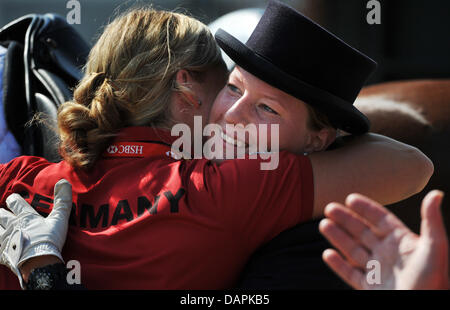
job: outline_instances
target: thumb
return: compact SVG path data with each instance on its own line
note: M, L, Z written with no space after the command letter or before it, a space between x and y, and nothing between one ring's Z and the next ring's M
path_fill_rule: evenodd
M421 236L425 237L433 242L447 242L446 230L444 225L443 220L442 214L440 209L444 194L443 192L437 190L433 190L427 194L423 200L421 210L421 215L422 219L421 224Z
M54 189L54 204L53 208L51 212L47 218L49 220L56 220L60 219L64 222L67 222L70 215L72 204L72 187L70 183L65 179L61 179L55 184Z

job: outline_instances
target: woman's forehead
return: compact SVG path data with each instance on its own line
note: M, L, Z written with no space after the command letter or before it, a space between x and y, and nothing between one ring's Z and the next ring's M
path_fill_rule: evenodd
M245 90L253 95L260 97L264 97L271 100L276 101L283 105L286 104L290 105L297 100L300 104L304 102L275 87L265 82L241 67L236 66L231 73L229 79L231 81L238 82L242 83Z
M237 80L243 83L246 88L253 90L257 90L263 93L272 94L278 94L282 95L283 93L282 91L274 87L260 79L251 73L240 67L236 66L230 75L230 79Z

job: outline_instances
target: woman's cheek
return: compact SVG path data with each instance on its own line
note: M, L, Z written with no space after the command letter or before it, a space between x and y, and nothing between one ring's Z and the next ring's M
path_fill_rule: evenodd
M305 141L304 132L300 129L294 126L288 126L286 125L283 127L280 126L279 139L278 137L279 145L279 150L281 151L285 150L297 154L303 154L305 146Z
M257 144L260 151L264 152L265 151L272 151L276 152L280 150L280 139L279 124L275 123L262 123L260 122L255 124L257 131L257 135L250 137L252 143Z
M223 117L227 110L228 104L222 89L222 91L219 94L214 102L211 110L209 119L209 123L219 123L219 122Z

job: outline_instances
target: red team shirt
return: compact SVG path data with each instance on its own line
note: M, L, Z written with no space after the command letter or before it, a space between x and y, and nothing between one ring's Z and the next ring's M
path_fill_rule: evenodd
M260 170L261 159L242 159L230 160L217 164L207 160L175 160L165 153L171 148L162 141L173 141L178 137L170 137L168 132L147 127L132 127L124 129L114 143L88 173L76 172L67 162L51 163L42 158L26 156L20 157L0 166L0 206L6 207L5 200L11 193L20 193L40 214L48 214L52 207L54 184L63 177L72 183L73 205L68 234L62 253L65 261L78 260L81 266L81 282L87 289L224 289L232 287L250 256L256 249L286 229L311 218L313 205L313 185L312 168L308 158L285 152L280 152L278 169L272 170ZM0 266L0 289L21 289L16 277L6 266ZM129 155L131 153L144 153L143 157Z

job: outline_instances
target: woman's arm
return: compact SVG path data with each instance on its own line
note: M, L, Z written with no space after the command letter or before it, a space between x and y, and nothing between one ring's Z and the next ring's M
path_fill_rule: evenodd
M383 204L389 204L400 201L417 193L425 187L434 170L433 164L429 158L416 148L384 136L370 133L362 136L344 136L345 146L334 150L310 154L313 171L314 181L314 201L313 218L322 217L324 208L330 201L344 202L346 196L353 192L357 192L376 200Z

